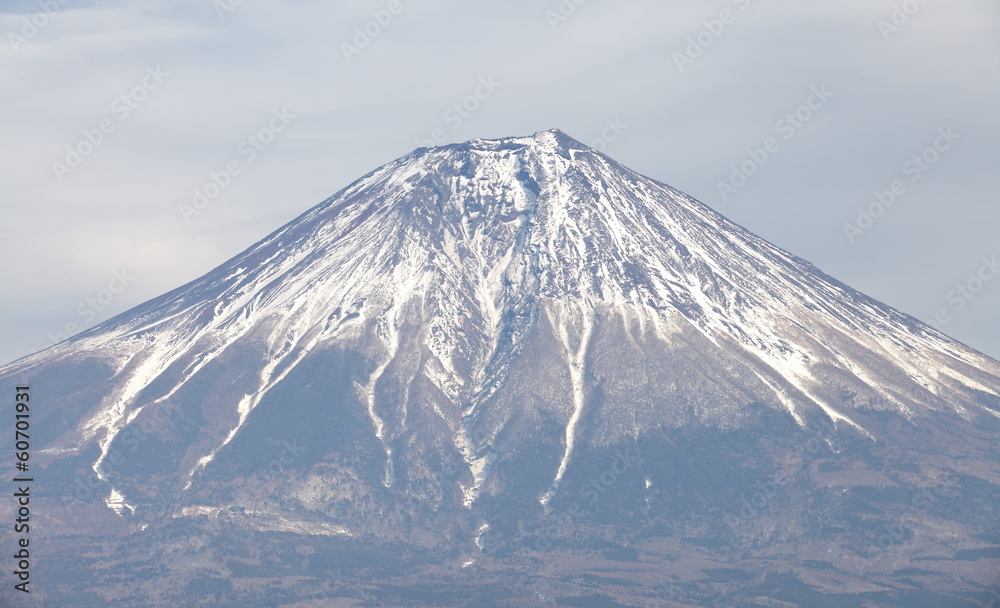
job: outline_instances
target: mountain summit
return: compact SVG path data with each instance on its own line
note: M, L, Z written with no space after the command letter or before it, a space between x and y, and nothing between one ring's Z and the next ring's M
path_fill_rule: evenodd
M841 283L747 231L692 198L621 165L559 131L419 149L370 173L200 279L131 310L75 338L0 369L0 384L31 384L46 394L38 457L79 527L117 531L121 543L133 548L169 544L170 534L207 534L204 547L222 565L212 578L262 577L229 543L248 534L258 543L305 543L360 578L348 580L337 589L356 598L385 598L363 584L357 546L391 555L398 568L381 574L387 580L453 560L509 587L516 606L558 578L568 596L590 597L552 572L542 583L523 570L540 550L577 556L559 571L580 573L602 560L632 563L598 594L627 603L658 597L659 606L687 597L706 602L704 580L715 571L748 572L760 596L777 583L759 572L779 565L785 587L851 594L900 592L896 573L912 560L946 560L962 551L986 551L996 542L996 523L977 509L997 506L999 471L994 435L1000 429L1000 364ZM987 572L959 583L937 562L910 567L923 593L975 593L998 580ZM637 565L655 563L677 597L655 596L653 574ZM935 489L933 506L912 512L907 493ZM786 551L816 563L797 571L780 566ZM881 547L879 531L905 517L904 530ZM146 602L179 601L165 589L150 583ZM233 600L251 596L237 584L219 594ZM192 575L186 567L159 563L176 578Z

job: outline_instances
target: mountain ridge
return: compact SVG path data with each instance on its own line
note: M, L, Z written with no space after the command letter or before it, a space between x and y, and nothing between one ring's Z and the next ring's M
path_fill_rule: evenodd
M738 491L697 478L678 480L671 467L688 452L707 450L732 461L713 470L728 476L743 458L755 464L750 478L773 479L771 453L830 424L852 451L845 470L897 470L892 484L914 483L905 466L933 471L942 454L967 463L988 484L999 478L989 429L1000 428L1000 363L946 337L935 329L855 291L665 184L642 176L558 131L419 149L366 175L209 273L59 345L0 368L0 382L28 381L62 387L85 372L96 380L51 393L53 413L39 438L41 466L66 473L65 487L84 470L100 498L86 513L106 526L109 510L136 535L167 520L197 527L206 514L228 513L249 530L402 542L443 551L427 534L450 538L464 561L485 558L489 547L513 547L542 519L567 508L591 474L600 476L615 454L637 454L616 481L613 518L623 522L641 513L650 530L666 528L678 504L692 505L682 520L703 531L700 511L713 514ZM269 486L243 491L263 445L280 451L281 441L308 443L312 448L289 463L281 491ZM842 495L824 495L830 518L856 518ZM792 504L775 516L808 531L809 513ZM878 476L843 472L863 487L885 483ZM625 546L646 538L618 529ZM763 445L771 446L760 455L737 451Z
M643 332L648 322L662 337L671 333L664 309L676 312L718 346L720 338L734 339L793 386L761 377L800 425L804 424L795 401L803 394L833 419L863 429L846 414L828 405L804 386L810 354L799 352L774 330L775 321L810 331L793 318L798 312L817 311L844 324L837 328L901 341L893 332L901 329L928 347L967 362L969 356L929 327L836 282L805 261L784 252L665 184L648 180L555 129L524 138L480 140L414 152L373 171L203 277L106 322L69 342L86 344L109 336L116 350L133 341L144 351L149 334L165 354L132 375L144 389L143 373L156 375L193 350L192 344L210 334L225 345L202 352L190 375L268 317L282 313L307 319L285 328L285 341L270 345L275 358L310 351L336 326L379 318L379 331L389 351L365 390L376 435L381 438L385 424L375 406L374 387L398 350L398 318L415 297L440 308L424 342L437 359L431 373L438 388L468 416L505 376L502 362L516 356L519 342L536 324L542 301L565 301L548 320L567 351L577 402L587 341L593 326L585 319L604 305L632 318ZM261 396L297 362L266 364L259 390L240 401L239 422L219 448L230 442ZM106 428L108 446L138 389L122 393L112 415L107 409L84 425L90 437ZM800 310L780 310L770 324L755 323L754 315L767 314L772 299ZM460 337L469 319L485 337L479 345ZM438 279L464 296L456 303L431 287ZM572 432L567 430L567 455L553 481L558 486L572 449ZM926 388L930 381L913 365L900 366ZM455 432L471 464L473 449L464 430ZM487 172L488 189L475 193L477 172ZM571 430L583 407L578 402L567 428ZM850 322L859 309L869 327ZM215 456L203 455L191 475ZM880 396L905 407L889 390ZM569 185L559 178L570 175L580 181ZM469 365L468 380L455 367ZM560 312L567 306L578 309L568 317ZM320 307L310 300L333 298ZM849 373L863 373L847 362ZM769 283L763 293L754 283ZM670 247L657 247L659 237Z

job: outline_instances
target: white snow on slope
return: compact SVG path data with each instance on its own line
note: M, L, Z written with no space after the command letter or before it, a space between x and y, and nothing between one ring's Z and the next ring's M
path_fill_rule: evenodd
M448 401L428 404L448 427L474 481L464 488L467 506L474 504L490 472L492 431L482 438L471 432L481 408L503 382L542 310L558 311L549 320L565 350L572 395L566 395L564 451L543 501L551 498L571 464L586 403L585 373L595 311L609 309L668 344L681 328L691 328L721 349L736 343L772 399L803 425L808 407L864 432L842 405L827 403L817 389L816 362L833 365L867 385L905 415L946 407L970 413L947 397L957 389L997 395L998 390L968 369L997 370L996 363L901 314L843 286L672 188L637 174L554 130L529 137L485 140L415 152L372 172L209 274L63 344L1 369L0 376L84 352L115 363L117 390L82 424L80 446L95 441L101 450L93 470L105 481L104 464L115 437L147 409L165 404L219 358L252 341L266 357L243 398L223 404L237 422L195 463L190 479L237 436L264 397L312 351L337 340L354 339L371 325L380 344L371 344L372 372L355 390L387 455L384 484L394 485L392 439L401 435L412 407L407 387L399 404L377 390L404 346L418 343L423 358L416 372ZM891 365L909 384L890 386L876 367L844 350L843 343ZM114 488L108 503L121 504L126 498ZM159 380L168 383L147 396Z

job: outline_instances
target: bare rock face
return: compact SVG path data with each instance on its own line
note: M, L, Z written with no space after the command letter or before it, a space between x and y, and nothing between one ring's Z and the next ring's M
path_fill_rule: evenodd
M668 186L641 176L556 130L534 135L418 150L371 173L204 277L42 352L0 368L0 391L32 386L37 529L35 605L49 606L659 606L958 607L985 605L1000 582L1000 457L1000 364L835 280Z

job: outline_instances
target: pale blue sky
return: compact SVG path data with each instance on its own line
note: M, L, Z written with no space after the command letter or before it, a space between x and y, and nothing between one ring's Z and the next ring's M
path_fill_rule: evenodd
M717 0L696 3L592 0L580 3L553 1L488 3L414 0L327 3L296 0L17 1L0 4L0 184L1 361L9 361L43 347L70 323L80 330L199 276L347 184L436 134L444 141L526 134L556 127L587 143L593 142L627 165L687 192L759 234L855 287L925 321L946 310L945 332L988 354L1000 358L1000 278L983 269L982 259L1000 256L999 206L1000 6L993 0L951 3L880 0L810 3L781 0ZM898 200L851 243L843 226L897 181ZM210 182L212 172L227 186L186 223L179 208ZM755 173L736 192L720 193L719 184L744 160ZM760 148L772 137L767 162L757 169L747 150ZM978 293L948 293L969 281ZM926 153L925 168L905 162ZM366 43L357 28L374 33Z

